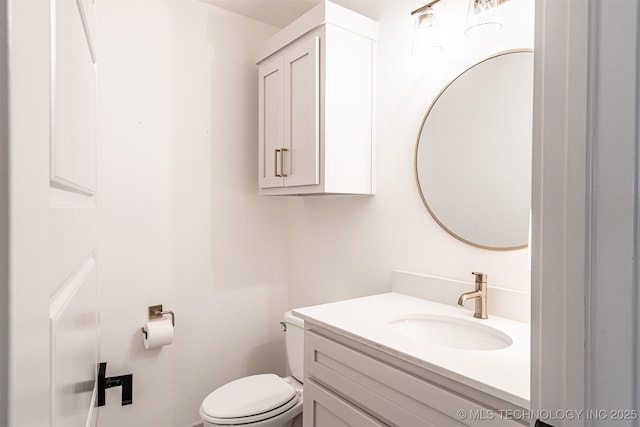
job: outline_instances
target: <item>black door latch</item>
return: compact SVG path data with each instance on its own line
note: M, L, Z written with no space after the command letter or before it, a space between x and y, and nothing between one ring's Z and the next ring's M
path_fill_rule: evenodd
M98 376L98 392L97 407L104 406L106 402L105 395L105 390L109 388L122 386L121 406L132 404L132 398L133 378L132 374L127 374L119 376L110 377L106 378L106 362L99 363Z

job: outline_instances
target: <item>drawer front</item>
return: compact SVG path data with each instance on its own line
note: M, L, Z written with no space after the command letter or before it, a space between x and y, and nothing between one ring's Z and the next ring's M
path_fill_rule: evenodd
M310 331L305 331L305 377L324 386L359 407L364 408L377 418L390 425L407 426L497 426L520 426L524 425L511 420L502 419L499 414L472 401L379 360Z
M385 424L368 415L364 412L338 396L337 396L318 385L311 380L306 380L304 386L304 396L303 419L304 426L327 427L347 427L351 426L360 427L384 427Z

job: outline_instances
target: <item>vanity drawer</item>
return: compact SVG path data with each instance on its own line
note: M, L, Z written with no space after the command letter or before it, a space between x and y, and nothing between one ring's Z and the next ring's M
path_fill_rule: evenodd
M402 426L493 426L518 426L527 425L510 420L502 419L497 412L403 370L313 332L308 329L305 333L305 379L315 382L388 424Z
M304 386L304 397L305 407L303 413L303 421L305 426L323 427L347 427L351 426L366 427L385 427L386 425L372 417L343 399L326 390L322 387L316 384L311 380L306 380Z

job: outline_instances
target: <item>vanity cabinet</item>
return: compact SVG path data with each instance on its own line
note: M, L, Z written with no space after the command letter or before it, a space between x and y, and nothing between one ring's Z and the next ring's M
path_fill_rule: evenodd
M258 179L260 195L375 194L375 151L374 106L377 23L340 6L325 1L268 40L262 48L258 57L259 73L259 156Z
M508 419L500 414L527 414L523 408L436 373L401 360L379 350L316 325L307 323L305 334L305 369L303 422L305 427L366 426L506 426L511 427L528 425L527 421Z

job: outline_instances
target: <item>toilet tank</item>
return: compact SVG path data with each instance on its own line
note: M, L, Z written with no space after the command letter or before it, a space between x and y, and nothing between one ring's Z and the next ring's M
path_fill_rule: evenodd
M284 313L284 322L286 325L285 337L287 361L292 376L302 383L304 372L303 368L304 350L304 321L297 317L293 316L292 312L290 311Z

